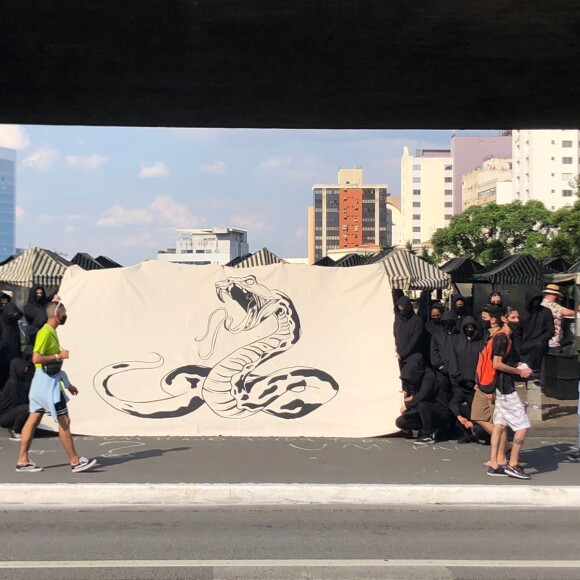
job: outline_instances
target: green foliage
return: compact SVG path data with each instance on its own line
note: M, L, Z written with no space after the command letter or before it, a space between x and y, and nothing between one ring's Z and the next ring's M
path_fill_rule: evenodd
M518 202L503 205L491 204L471 207L451 219L449 227L437 230L432 237L434 256L437 261L446 260L454 256L459 256L471 258L485 265L512 254L528 253L537 258L552 256L554 251L549 242L557 236L560 224L555 218L555 214L551 212L539 201L530 201L524 205Z
M563 208L553 213L553 223L557 233L548 241L548 246L550 251L550 255L565 258L568 262L573 263L580 257L580 198L572 208Z

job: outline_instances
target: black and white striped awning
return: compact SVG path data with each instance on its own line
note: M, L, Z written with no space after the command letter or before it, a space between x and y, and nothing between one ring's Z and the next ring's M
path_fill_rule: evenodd
M99 256L95 258L95 261L103 267L101 268L107 269L114 268L118 268L122 267L122 265L113 260L108 257L104 256Z
M349 253L341 258L335 262L334 267L352 267L362 265L367 263L367 259L365 256L355 253Z
M445 289L451 285L451 276L405 249L396 249L386 255L383 259L378 262L383 265L391 283L392 289L413 290Z
M331 258L329 256L325 256L320 259L320 260L316 261L313 265L317 266L330 267L334 266L336 262Z
M40 248L35 247L28 250L5 265L0 267L0 282L3 282L19 286L31 287L35 285L41 285L45 287L58 287L66 270L71 265L68 261L54 252Z
M453 283L469 283L473 281L473 275L483 269L483 266L477 262L468 258L453 258L439 268L444 272L450 274Z
M247 268L257 266L269 265L279 263L286 263L286 261L274 254L265 247L241 261L234 266L238 268Z
M72 258L71 263L80 267L84 270L98 270L103 269L103 266L96 261L90 254L86 253L79 252Z
M544 269L540 263L530 255L526 254L509 256L491 265L486 267L473 276L474 282L478 282L507 285L542 285L544 278Z

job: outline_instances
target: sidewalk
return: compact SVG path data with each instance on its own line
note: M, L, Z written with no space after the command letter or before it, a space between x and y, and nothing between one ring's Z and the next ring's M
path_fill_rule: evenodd
M351 439L320 438L124 437L95 438L80 436L76 438L77 449L84 455L98 458L98 467L91 471L72 474L57 438L49 436L35 439L30 458L46 469L39 473L15 473L14 468L19 444L0 437L0 504L29 506L44 505L86 505L182 503L199 505L210 504L366 503L405 505L451 504L456 505L544 505L580 507L580 464L566 460L567 454L576 448L577 440L572 437L529 437L521 459L532 479L528 481L488 477L482 464L489 456L489 447L472 444L458 446L454 440L422 448L407 440L396 438Z

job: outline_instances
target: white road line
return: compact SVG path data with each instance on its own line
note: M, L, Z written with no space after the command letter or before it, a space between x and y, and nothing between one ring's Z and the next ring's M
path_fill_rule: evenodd
M459 567L498 568L580 568L580 560L503 560L499 561L477 560L431 560L397 559L339 560L335 559L323 560L313 560L110 560L62 561L0 561L0 569L39 569L76 568L145 568L156 567L189 568L209 567L214 568L239 567L267 568L298 567L379 567L391 568L400 567L442 567L455 568Z

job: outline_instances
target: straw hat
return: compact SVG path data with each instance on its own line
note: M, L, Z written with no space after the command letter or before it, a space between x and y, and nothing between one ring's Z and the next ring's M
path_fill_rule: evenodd
M563 295L560 290L559 286L555 284L548 284L544 290L541 292L544 294L553 294L562 297Z

